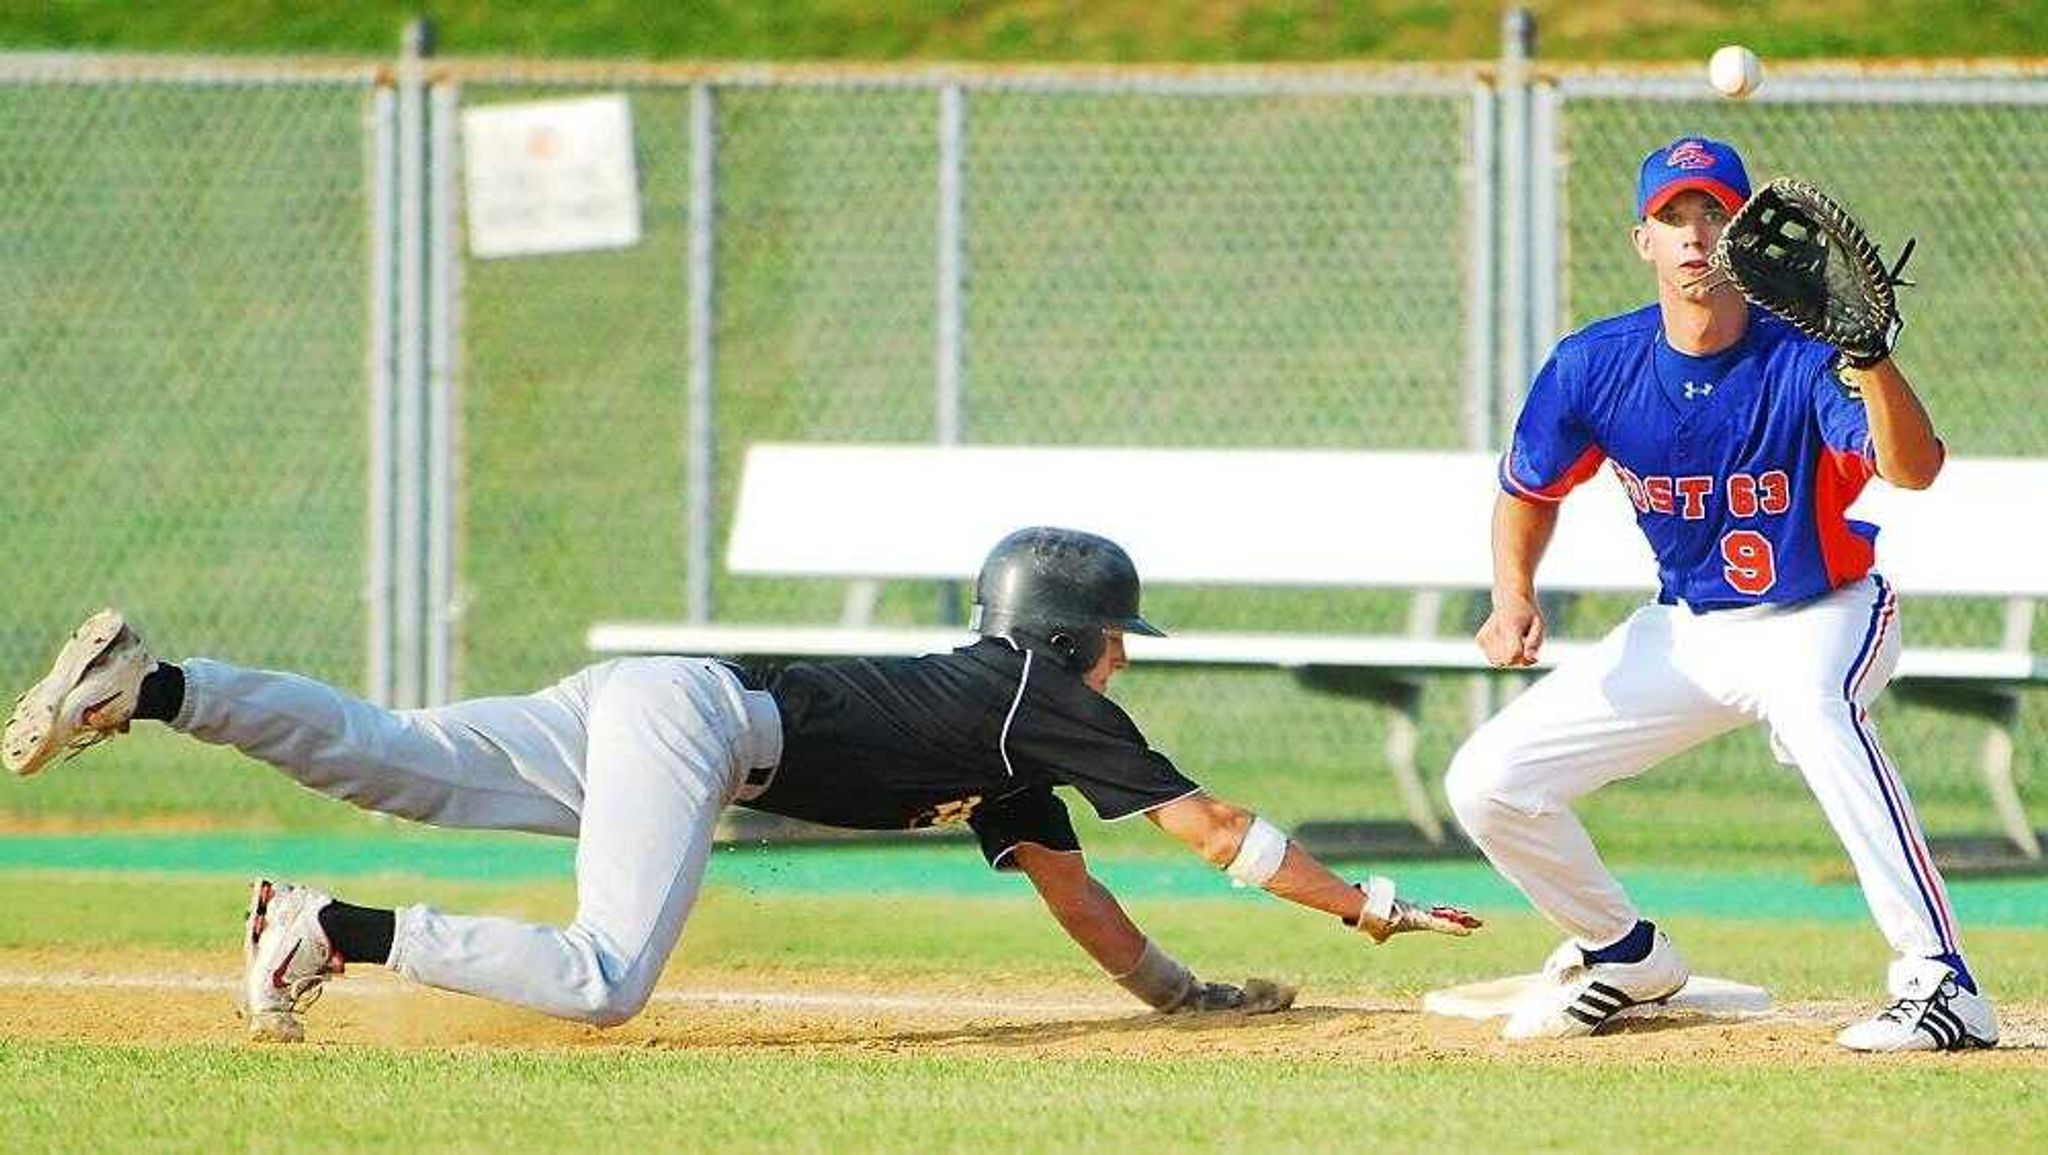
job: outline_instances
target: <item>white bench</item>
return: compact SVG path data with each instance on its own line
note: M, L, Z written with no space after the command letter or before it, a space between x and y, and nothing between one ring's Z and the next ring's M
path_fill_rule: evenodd
M848 613L837 627L619 622L593 625L587 644L600 654L685 653L769 657L894 656L943 651L966 641L965 628L880 628L865 621L875 580L971 580L990 545L1019 525L1056 524L1103 533L1128 548L1146 583L1390 588L1416 590L1407 636L1349 634L1340 621L1317 633L1183 632L1126 639L1134 663L1290 669L1310 685L1387 702L1398 710L1386 750L1397 788L1416 827L1433 843L1446 836L1414 763L1422 676L1489 672L1472 640L1437 632L1444 591L1485 591L1491 584L1489 526L1496 489L1493 457L1480 453L760 444L748 450L726 562L735 574L850 578ZM1899 691L1991 723L1979 763L2006 836L2036 860L2042 851L2012 784L2012 737L2019 686L2048 682L2048 660L2029 651L2034 598L2048 597L2048 541L2027 531L2048 493L2048 460L1959 458L1932 489L1912 494L1874 482L1852 513L1880 523L1879 566L1904 594L2005 598L2005 635L1999 648L1908 648L1900 658ZM1545 592L1646 592L1654 587L1654 566L1619 485L1603 477L1568 500L1538 580ZM1543 665L1552 665L1591 644L1560 639L1546 644Z

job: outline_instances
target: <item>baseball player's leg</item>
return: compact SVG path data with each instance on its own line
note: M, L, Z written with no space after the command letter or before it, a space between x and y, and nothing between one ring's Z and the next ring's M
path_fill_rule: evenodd
M1540 681L1472 735L1455 759L1445 787L1461 823L1496 867L1570 937L1544 962L1544 977L1509 1017L1502 1034L1509 1039L1558 1038L1587 1034L1630 1005L1667 998L1689 981L1689 968L1666 936L1640 917L1570 808L1573 800L1607 782L1637 774L1663 758L1743 723L1747 716L1724 701L1690 669L1680 637L1698 625L1667 606L1643 607L1583 660L1567 664Z
M183 700L169 724L202 741L230 746L276 767L303 785L368 809L445 827L512 829L567 836L577 832L589 694L605 667L593 667L533 695L473 700L432 709L391 711L306 677L195 658L182 664Z
M779 759L780 728L764 695L745 695L731 675L714 664L691 659L655 659L621 664L598 686L591 701L587 780L577 858L578 913L566 929L528 924L506 919L458 916L419 906L400 909L389 965L416 981L526 1006L554 1015L607 1026L628 1019L644 1005L693 905L710 850L715 821L747 769Z
M1574 800L1606 783L1638 774L1658 761L1744 723L1747 717L1721 702L1693 677L1673 642L1682 610L1646 605L1615 629L1593 652L1548 674L1474 732L1455 755L1444 786L1461 825L1489 859L1536 907L1586 949L1596 949L1629 934L1639 915L1603 862L1570 806Z
M1846 1032L1843 1041L1948 1047L1990 1043L1997 1038L1996 1023L1964 959L1953 909L1901 776L1882 744L1866 709L1893 675L1901 645L1895 597L1881 579L1871 578L1759 626L1775 634L1770 650L1787 656L1764 680L1763 707L1776 743L1798 767L1849 856L1875 920L1900 959L1889 981L1894 997L1914 1003L1942 1002L1942 1008L1887 1029ZM1950 977L1955 990L1945 997L1940 990ZM1899 1049L1895 1044L1859 1049Z
M15 773L34 774L65 753L126 733L137 719L162 721L205 741L230 745L278 767L302 783L360 806L439 825L520 829L564 835L575 833L580 791L583 719L589 670L531 697L483 700L435 710L391 712L311 679L197 659L180 665L160 664L118 610L94 613L64 642L48 674L20 698L5 730L4 762Z

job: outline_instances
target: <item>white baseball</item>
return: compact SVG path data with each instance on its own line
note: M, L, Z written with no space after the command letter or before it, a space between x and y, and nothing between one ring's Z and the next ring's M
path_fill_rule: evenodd
M1758 88L1762 80L1762 68L1758 56L1746 47L1738 45L1726 45L1714 52L1709 62L1708 75L1711 86L1726 98L1746 98Z

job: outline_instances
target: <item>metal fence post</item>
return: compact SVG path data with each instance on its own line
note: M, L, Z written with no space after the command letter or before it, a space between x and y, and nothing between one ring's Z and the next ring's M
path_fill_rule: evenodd
M1492 449L1494 442L1495 355L1499 316L1495 294L1499 257L1496 241L1497 212L1496 183L1498 178L1495 92L1491 86L1482 82L1472 86L1469 222L1470 237L1467 258L1467 394L1465 402L1465 443L1472 449Z
M393 691L393 412L393 312L396 294L394 257L396 201L395 172L396 94L388 78L380 78L372 92L367 161L370 210L369 232L368 405L366 500L366 606L364 695L374 703L390 705Z
M686 576L688 621L709 622L713 611L712 535L715 504L715 452L717 437L714 406L716 185L715 90L709 84L697 84L691 90L689 133L690 152L687 293L688 339Z
M1533 13L1519 7L1503 13L1500 79L1503 180L1501 253L1503 314L1499 388L1496 398L1501 429L1510 429L1530 372L1529 345L1529 295L1531 276L1529 257L1529 206L1530 160L1528 64L1534 48L1535 24Z
M459 162L457 124L459 92L453 80L432 85L428 148L428 193L426 211L426 422L427 426L425 582L424 703L431 706L450 702L454 687L453 620L455 616L454 457L458 440L453 426L461 411L456 403L455 336L458 329L459 267L455 181Z
M1545 355L1559 335L1559 303L1564 266L1561 255L1562 234L1558 192L1562 167L1557 130L1561 97L1554 83L1531 87L1530 126L1529 245L1530 276L1528 301L1530 365Z
M939 89L936 294L936 393L936 440L943 445L955 445L963 440L965 415L962 374L963 294L965 96L959 84L948 84ZM940 620L951 624L960 620L959 595L951 582L939 585Z
M962 293L964 98L960 85L950 83L939 90L936 324L936 433L939 444L956 444L962 440L964 416L962 406Z
M425 208L425 156L426 112L423 59L429 49L430 34L423 20L407 24L398 75L398 177L395 441L394 646L392 704L405 709L422 704L424 529L422 522L424 488L425 244L421 234Z

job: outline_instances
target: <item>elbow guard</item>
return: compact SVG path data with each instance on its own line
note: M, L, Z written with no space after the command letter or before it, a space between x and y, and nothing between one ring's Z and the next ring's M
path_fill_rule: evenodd
M1262 887L1278 872L1286 853L1288 838L1281 830L1261 817L1254 816L1233 859L1225 868L1226 873L1237 885Z

